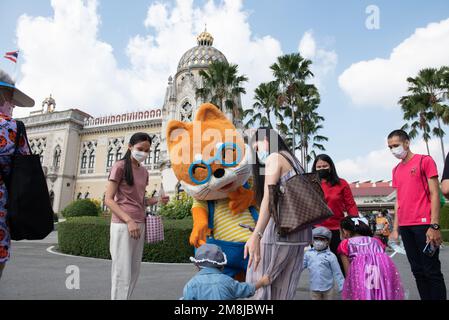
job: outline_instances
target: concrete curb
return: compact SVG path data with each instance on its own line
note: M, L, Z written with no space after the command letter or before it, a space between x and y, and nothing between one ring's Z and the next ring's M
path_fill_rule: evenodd
M112 260L106 259L89 257L72 255L61 253L55 250L56 246L57 245L52 245L46 249L47 252L56 255L74 258L78 258L94 260L98 260L109 261L109 262ZM142 264L151 265L158 265L177 266L185 266L192 265L192 263L167 263L147 262L142 262Z

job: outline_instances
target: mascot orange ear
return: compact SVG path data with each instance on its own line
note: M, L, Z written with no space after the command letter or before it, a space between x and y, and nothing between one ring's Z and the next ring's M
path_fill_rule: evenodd
M225 121L232 125L231 121L228 120L222 111L221 111L214 105L210 103L204 103L206 104L201 105L196 114L195 119L197 121L205 122L206 121L214 121L218 120Z
M168 122L167 129L166 134L167 132L167 145L169 150L170 150L182 140L182 136L186 134L188 138L188 124L176 120L172 120Z

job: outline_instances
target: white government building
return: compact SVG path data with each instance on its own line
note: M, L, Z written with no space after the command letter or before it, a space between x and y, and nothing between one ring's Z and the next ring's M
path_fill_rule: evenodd
M228 61L222 52L213 47L213 36L206 31L197 36L198 44L183 55L180 61L175 75L169 77L164 103L162 109L152 109L94 118L84 111L76 109L56 111L56 102L51 96L43 101L41 111L31 112L29 117L20 119L25 123L30 144L33 152L40 155L53 205L54 212L59 212L75 199L87 198L101 201L104 207L103 201L109 171L113 164L124 156L131 136L136 132L146 132L153 137L153 141L150 156L144 164L150 175L150 183L147 189L148 195L152 195L159 191L162 183L165 192L172 195L181 190L179 184L170 167L165 138L165 130L167 122L172 119L187 121L192 120L196 110L204 101L196 97L196 90L202 87L202 80L198 71L207 69L212 61ZM232 119L232 112L226 112L227 116Z

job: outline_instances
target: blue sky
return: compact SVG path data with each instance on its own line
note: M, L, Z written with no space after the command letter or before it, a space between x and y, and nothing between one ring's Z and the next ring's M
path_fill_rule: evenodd
M429 23L438 23L449 18L449 2L444 0L420 1L387 1L373 0L369 1L353 0L342 1L264 0L245 0L241 8L233 12L243 12L247 17L241 20L249 26L249 42L269 36L279 44L282 53L297 52L300 40L310 31L317 49L334 54L338 59L328 72L320 76L320 88L322 96L322 103L319 110L326 119L322 133L330 139L326 146L327 152L337 163L343 177L347 176L348 180L371 179L389 179L389 172L384 165L375 170L359 172L365 166L377 166L377 160L387 155L380 152L385 146L385 136L392 130L403 124L400 108L393 103L378 103L354 102L350 93L356 83L360 82L360 70L350 68L354 64L375 59L389 59L392 50L414 34L417 28L426 28ZM136 64L130 57L130 39L139 36L143 39L148 36L157 37L158 31L151 25L144 26L149 7L156 5L156 1L144 0L135 0L127 2L116 0L99 0L96 14L101 20L95 40L109 45L113 51L109 58L115 63L118 70L136 70ZM31 47L35 38L37 45L45 43L45 26L40 34L32 36L31 25L39 27L36 17L53 17L55 9L49 0L26 0L10 1L0 0L1 50L6 51L15 49L22 43L24 50ZM36 93L39 97L47 95L30 88L33 79L46 79L34 67L38 62L33 63L32 52L29 48L28 55L20 66L19 83ZM380 10L380 30L368 30L365 26L366 15L365 10L368 5L376 5ZM101 114L96 104L108 102L92 101L95 107L87 105L89 101L77 101L56 96L57 101L81 106L94 114ZM216 35L216 47L233 58L231 62L245 66L247 58L234 53L227 43L222 43L228 51L219 46L219 39ZM32 21L24 30L19 42L17 31L19 16L28 15ZM449 64L449 60L439 57L433 58L433 52L424 52L430 56L421 63ZM164 94L159 92L160 100L156 96L148 98L148 104L159 108ZM201 25L208 23L211 34L224 34L209 21L195 21ZM169 13L179 5L173 1L160 1ZM3 59L0 63L0 68L13 72L12 64ZM338 78L348 69L352 69L345 80L345 91ZM410 76L414 75L416 69L422 66L418 63L410 62ZM194 7L204 9L208 1L194 1ZM368 97L371 83L368 75L364 89ZM439 148L433 148L435 158L442 162ZM311 58L318 68L323 61L317 56ZM266 51L262 44L253 56ZM169 68L165 80L178 62L173 63ZM257 62L268 66L269 58ZM392 78L387 73L373 76ZM394 159L384 159L389 165L394 163ZM220 12L221 1L214 1ZM380 81L373 78L373 87ZM249 89L247 102L253 93ZM88 2L79 0L73 0L84 4ZM57 0L62 7L64 0ZM158 51L158 60L163 53ZM127 97L124 101L135 101ZM143 108L137 104L134 109ZM415 141L420 151L419 141ZM402 95L399 89L396 96ZM273 48L267 44L265 48ZM258 79L259 75L252 77Z

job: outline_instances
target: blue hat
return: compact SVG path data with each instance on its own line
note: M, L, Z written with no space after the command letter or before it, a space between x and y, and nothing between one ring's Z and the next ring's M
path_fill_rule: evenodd
M328 228L324 227L317 227L312 230L312 234L314 238L317 237L323 238L327 238L330 241L332 237L332 233Z
M5 88L11 90L13 94L12 101L13 104L20 107L33 107L35 103L34 100L27 95L25 94L17 88L16 89L15 83L7 73L0 69L0 88Z
M215 268L223 266L227 264L227 259L225 254L219 246L212 244L204 244L196 250L195 257L190 257L190 261L194 262L196 264L201 267L211 267Z

